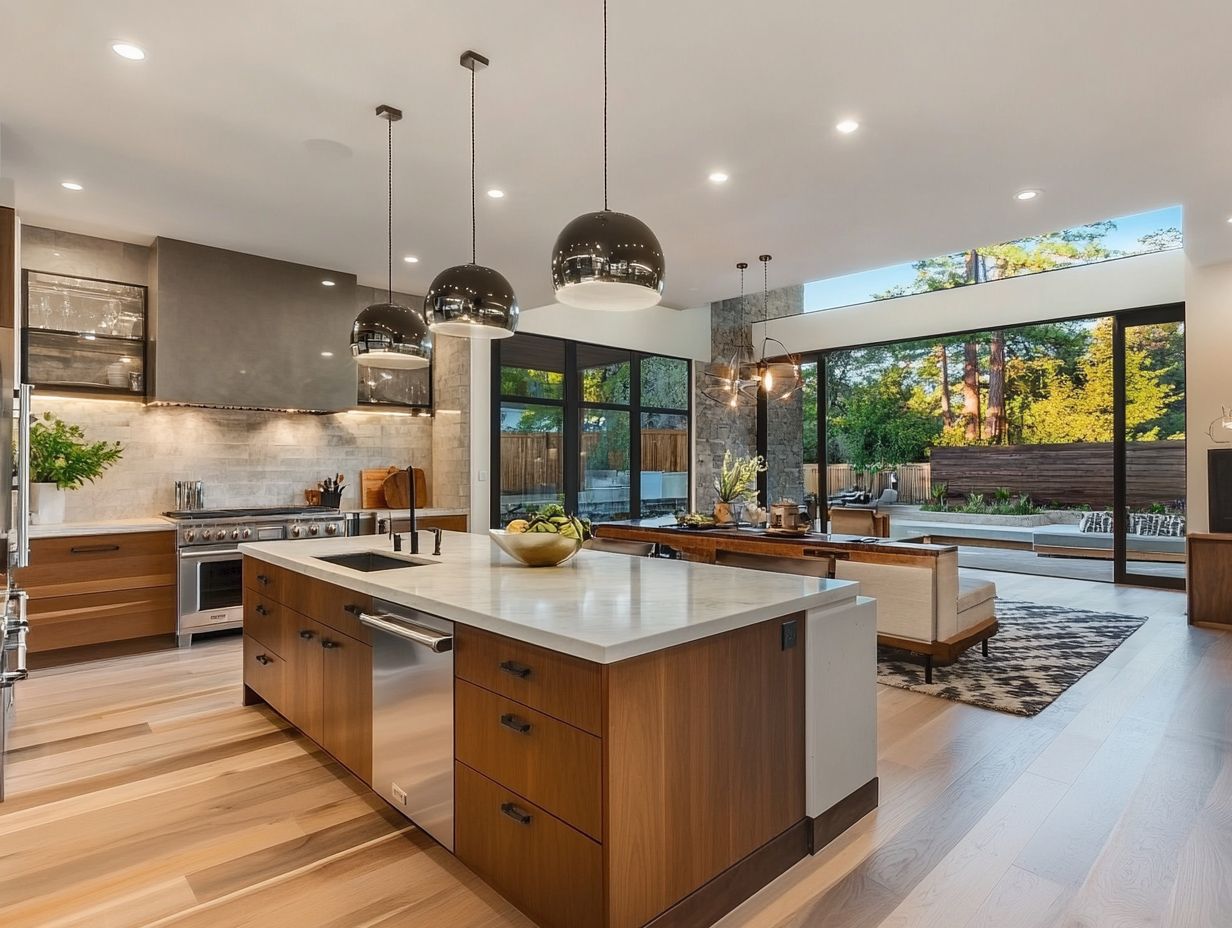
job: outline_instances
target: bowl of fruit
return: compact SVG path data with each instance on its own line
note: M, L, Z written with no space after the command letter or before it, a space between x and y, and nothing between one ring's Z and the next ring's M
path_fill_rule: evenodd
M561 505L552 504L542 508L526 519L512 520L504 530L489 529L490 537L501 550L521 563L530 567L558 566L572 559L591 535L589 521L573 516L568 516Z

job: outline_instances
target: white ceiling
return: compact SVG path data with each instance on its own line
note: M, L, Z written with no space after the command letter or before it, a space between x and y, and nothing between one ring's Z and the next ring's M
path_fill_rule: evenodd
M651 224L665 248L670 306L696 305L735 291L734 261L773 252L772 286L835 275L1179 202L1186 208L1187 251L1200 263L1232 258L1232 89L1227 60L1232 7L1226 0L1035 0L1030 4L897 0L886 2L611 0L611 205ZM507 274L526 308L550 302L549 254L557 232L573 216L601 205L599 0L454 0L434 3L379 0L221 0L193 4L155 0L0 0L0 174L12 179L26 221L144 242L158 234L354 272L366 284L384 280L384 124L372 114L379 102L402 107L407 118L396 126L396 287L422 293L436 271L469 258L467 131L469 76L456 61L470 47L494 62L478 79L480 260ZM146 62L124 62L108 46L121 38L144 46ZM309 138L342 142L351 156L308 150ZM832 126L847 115L862 121L860 132L842 137ZM1023 186L1046 191L1031 204L1011 198ZM732 176L724 188L706 181L715 168ZM500 202L482 195L489 185L508 191ZM78 194L59 187L65 178L85 185Z

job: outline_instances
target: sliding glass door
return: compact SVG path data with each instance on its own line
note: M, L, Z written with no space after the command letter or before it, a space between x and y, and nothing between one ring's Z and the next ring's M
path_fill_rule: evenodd
M1177 589L1185 588L1186 485L1185 356L1184 306L1175 305L1124 313L1116 317L1113 341L1114 525L1114 573L1116 582Z

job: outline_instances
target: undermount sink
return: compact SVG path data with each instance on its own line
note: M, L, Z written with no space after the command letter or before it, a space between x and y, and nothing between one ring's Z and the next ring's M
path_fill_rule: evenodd
M420 562L389 556L375 552L359 552L324 556L316 556L316 559L362 572L370 572L422 566L429 566L432 562Z

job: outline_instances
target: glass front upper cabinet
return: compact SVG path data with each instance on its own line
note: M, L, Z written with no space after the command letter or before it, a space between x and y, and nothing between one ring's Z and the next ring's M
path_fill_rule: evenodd
M23 349L24 381L47 389L144 398L146 350L146 287L137 285L26 270L24 277L24 316Z

